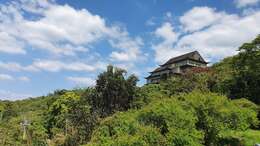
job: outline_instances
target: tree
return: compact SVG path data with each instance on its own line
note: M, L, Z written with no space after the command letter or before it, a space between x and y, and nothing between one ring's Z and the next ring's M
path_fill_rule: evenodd
M234 78L235 82L231 88L231 93L233 97L238 98L247 98L252 101L258 104L260 104L260 35L258 35L257 38L252 41L253 42L243 44L239 49L240 53L238 55L236 62L234 62L234 67L237 71L237 75L236 73Z
M67 118L73 107L73 105L79 101L80 97L76 94L73 92L66 92L55 100L49 108L49 111L48 116L49 114L48 121L50 127L48 128L56 127L61 128L65 128L66 123L65 123Z
M235 96L232 96L231 93L231 89L233 85L234 87L235 81L234 77L237 72L235 68L234 69L234 64L237 60L238 56L237 55L235 56L229 57L224 59L220 62L216 63L212 66L213 71L214 69L215 75L215 84L213 87L212 91L219 93L224 94L231 98Z
M259 122L257 118L257 112L254 104L246 100L243 100L243 105L241 104L238 105L238 102L242 103L242 101L230 101L227 97L223 96L213 93L203 93L195 91L186 95L180 95L179 100L182 100L184 105L186 105L187 109L193 108L195 112L198 119L197 125L197 129L204 131L204 145L209 146L217 145L220 139L219 134L224 131L232 130L243 131L248 129L251 127L256 127Z
M104 146L102 145L111 146L159 146L184 146L188 145L193 146L201 146L202 140L202 133L194 128L196 128L195 124L197 120L194 114L190 111L185 110L177 100L163 98L165 99L154 101L149 105L144 106L142 109L134 110L130 110L126 112L119 112L111 116L104 119L99 126L93 133L90 143L86 146Z
M2 120L4 110L4 106L1 102L0 105L0 123Z
M50 105L49 110L46 117L47 119L46 126L49 131L50 136L52 141L49 141L50 145L66 146L73 145L77 146L77 145L85 143L88 141L97 121L97 117L95 113L91 111L91 107L89 104L89 99L91 94L92 89L86 89L84 96L80 96L74 91L65 91L58 96L56 100Z
M136 85L138 80L136 76L132 75L130 75L127 79L126 74L127 73L125 70L111 66L108 66L106 71L100 74L97 79L95 88L96 92L97 93L93 96L92 103L93 107L97 110L98 110L101 115L102 116L106 116L111 114L115 111L120 111L128 109L133 98L135 91Z
M207 68L203 69L198 68L194 68L184 73L183 75L179 76L174 76L163 82L161 82L162 87L167 91L170 96L176 95L184 93L188 93L194 90L198 90L206 92L212 90L212 86L216 83L214 83L214 79L215 75L214 74L211 70Z
M8 101L8 102L5 103L2 110L3 110L2 112L2 116L1 114L2 117L2 120L6 120L7 121L13 117L17 116L17 111L14 110L14 104Z

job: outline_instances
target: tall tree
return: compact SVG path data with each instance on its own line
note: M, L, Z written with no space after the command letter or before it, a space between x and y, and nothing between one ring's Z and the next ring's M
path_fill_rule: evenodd
M126 77L126 71L122 69L118 68L116 68L111 65L107 67L107 71L104 72L99 75L95 87L97 94L92 101L94 107L99 110L102 116L105 116L110 114L114 112L115 111L119 111L128 109L130 106L130 102L133 100L134 92L138 80L136 76L132 75L128 77Z
M240 53L239 52L238 58L234 64L235 69L237 70L237 74L235 76L235 83L231 90L231 94L235 97L241 98L244 97L258 104L260 104L260 35L258 35L258 37L252 41L253 42L243 44L239 49Z

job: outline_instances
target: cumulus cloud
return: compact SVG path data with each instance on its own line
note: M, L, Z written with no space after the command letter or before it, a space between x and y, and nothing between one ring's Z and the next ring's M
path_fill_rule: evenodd
M0 80L5 81L15 80L14 79L14 77L10 76L12 75L4 74L0 74Z
M87 77L67 77L67 80L72 82L79 86L94 86L96 82L94 79Z
M30 80L28 77L24 76L19 77L15 77L11 75L7 74L0 74L0 81L20 81L29 82Z
M34 96L30 94L20 93L15 92L7 90L0 90L0 99L3 100L19 100L24 99L29 97L33 97Z
M152 17L146 21L145 24L147 26L152 26L156 25L156 21L155 23L156 18L154 17Z
M46 60L36 59L32 64L28 65L22 65L16 62L1 62L0 60L0 69L4 70L5 71L14 71L12 72L24 71L35 72L40 71L57 72L66 70L67 71L86 72L93 72L99 70L104 70L106 66L106 64L102 62L96 62L90 65L82 62L66 62L58 60Z
M31 66L23 66L16 62L4 62L0 61L0 69L6 71L15 71L13 72L18 71L37 71L37 69L35 67Z
M41 49L59 55L75 55L79 52L84 52L88 51L88 47L92 45L92 44L101 40L109 40L109 42L114 49L120 49L120 53L131 54L123 59L133 61L138 58L137 56L141 55L140 46L141 48L140 39L131 38L128 33L127 30L116 25L108 25L104 18L98 15L92 14L86 9L76 9L68 5L59 5L50 1L39 1L19 0L21 1L9 3L9 5L0 5L0 43L0 51L7 53L16 53L25 54L26 51L25 46L29 46L35 49ZM112 53L111 56L114 60L122 61L122 57L118 57ZM24 14L37 15L32 19L24 16Z
M5 32L1 32L0 30L0 52L2 52L12 54L25 54L26 52L23 48L24 43L20 41L16 40L16 38Z
M141 38L137 38L134 40L129 39L131 38L125 37L121 37L123 38L119 41L110 41L110 43L114 48L118 48L121 50L119 51L113 51L110 55L111 59L114 61L136 61L140 59L139 57L146 57L144 56L143 56L139 48L140 48L141 45L143 45L143 42Z
M237 53L237 48L245 42L247 42L255 38L260 32L260 15L260 11L256 11L250 14L244 16L240 16L236 14L228 14L224 12L218 12L211 8L199 7L195 7L195 8L184 14L184 16L180 17L180 22L182 21L182 27L186 31L190 31L190 33L182 33L183 31L180 32L181 38L180 36L177 42L171 43L166 46L164 45L167 38L160 42L161 43L154 44L155 54L156 60L158 63L162 63L171 57L191 51L198 50L209 61L214 62L227 56L233 55ZM189 19L195 21L194 24L199 24L194 27L184 23L183 18L188 19L188 17L192 17L190 12L196 11L199 13L204 13L205 10L210 11L212 19L207 19L211 21L202 21L198 19ZM193 14L199 16L206 15L204 14ZM173 33L172 29L167 31L170 33ZM155 31L162 28L162 26ZM192 24L194 22L189 22Z
M22 77L18 77L18 80L26 82L29 82L30 80L31 79L25 76L20 76Z
M155 35L158 37L160 37L165 40L163 41L166 43L172 43L176 41L178 36L178 34L174 32L174 29L172 25L168 22L165 23L160 27L155 30Z
M162 39L162 40L163 41L158 44L153 45L152 48L155 50L156 56L155 60L158 62L164 61L166 59L170 57L173 53L171 49L173 44L177 41L178 37L178 33L174 31L174 29L172 25L168 22L163 23L160 27L156 29L154 33L157 38Z
M252 6L256 5L260 3L260 0L235 0L235 3L238 8L247 7L248 6Z
M73 63L68 62L64 62L57 60L35 60L32 65L29 65L39 70L54 72L58 72L62 70L73 71L78 71L91 72L95 71L99 69L103 69L104 67L102 63L98 62L94 64L90 65L86 64L87 63L77 62L71 62Z
M211 25L217 22L224 14L220 13L217 13L216 14L215 9L207 7L194 7L194 8L187 12L181 17L180 16L180 21L183 27L184 31L188 31L191 32L196 31Z

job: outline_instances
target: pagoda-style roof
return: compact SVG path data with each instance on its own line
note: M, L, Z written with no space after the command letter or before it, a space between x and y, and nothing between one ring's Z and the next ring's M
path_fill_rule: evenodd
M157 68L151 72L149 73L161 72L159 71L167 70L171 70L169 67L165 66L161 66Z
M162 65L161 65L157 68L151 72L149 73L154 73L166 70L171 70L171 68L169 68L169 65L175 63L177 63L184 60L191 60L203 63L203 64L207 64L207 63L202 57L199 53L198 51L195 51L188 53L175 57L174 57L170 59L165 63Z
M179 62L183 60L188 60L188 59L196 61L207 64L207 63L201 56L198 51L192 51L194 52L190 52L176 57L174 57L170 59L165 63L162 65L160 66L164 66L166 65L175 63ZM199 56L197 59L196 56Z
M160 75L149 75L148 77L144 77L147 79L156 77L160 77Z

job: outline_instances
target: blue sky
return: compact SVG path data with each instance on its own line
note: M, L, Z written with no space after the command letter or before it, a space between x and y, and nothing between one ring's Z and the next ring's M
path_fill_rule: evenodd
M260 31L260 0L148 0L112 0L108 1L102 0L53 0L49 1L39 0L17 0L13 1L5 0L0 0L0 99L8 99L12 100L45 95L57 89L71 89L77 87L82 87L93 86L98 73L104 71L107 65L111 64L128 70L129 74L133 73L137 75L140 80L138 84L141 85L145 83L144 77L155 67L170 58L191 51L198 50L206 60L212 63L219 61L225 57L233 55L237 53L237 48L243 43L252 40Z

